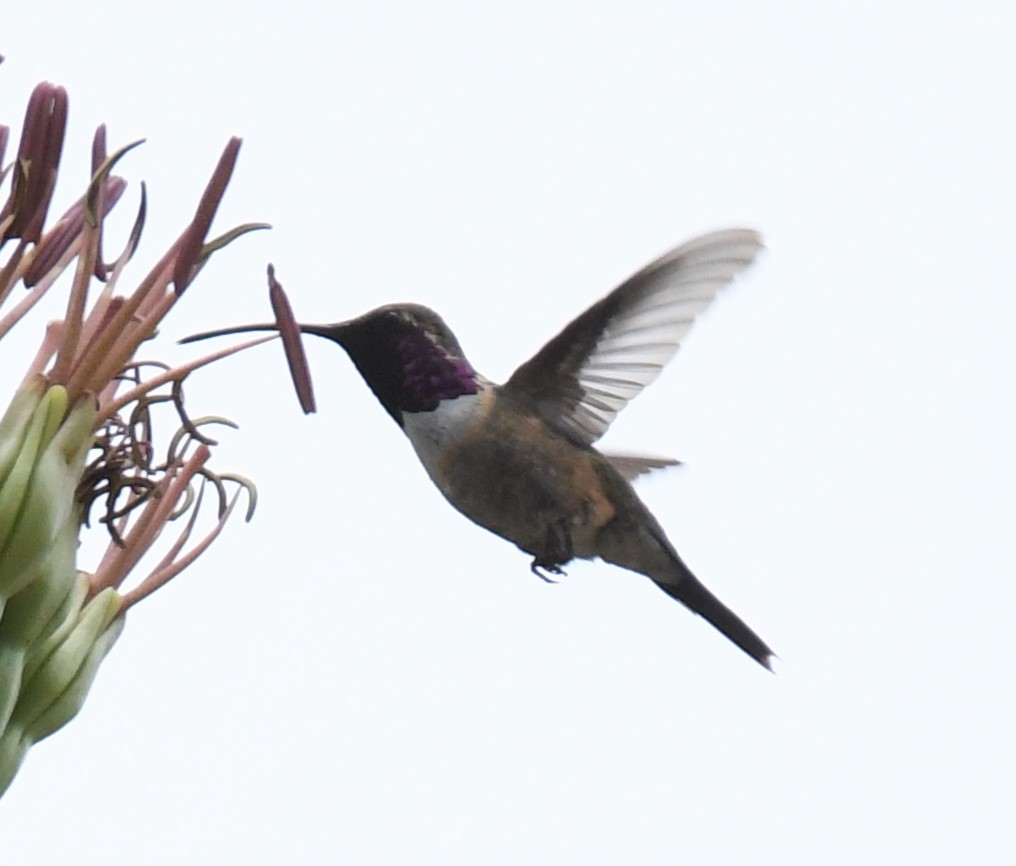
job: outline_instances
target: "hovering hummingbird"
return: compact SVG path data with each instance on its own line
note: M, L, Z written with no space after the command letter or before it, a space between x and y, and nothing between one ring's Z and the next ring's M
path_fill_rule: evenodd
M453 332L433 310L416 304L385 305L352 320L326 325L299 325L301 332L328 338L344 349L386 411L405 433L433 482L453 506L474 522L513 543L532 557L531 570L546 581L573 558L600 559L650 577L663 591L705 619L760 664L771 669L772 651L742 620L715 597L690 571L630 483L636 475L677 461L600 453L593 446L625 405L651 383L676 352L695 319L727 284L752 263L763 246L756 231L733 229L704 234L663 254L575 319L500 386L473 369ZM274 324L227 328L190 337L183 342L246 331L278 330Z

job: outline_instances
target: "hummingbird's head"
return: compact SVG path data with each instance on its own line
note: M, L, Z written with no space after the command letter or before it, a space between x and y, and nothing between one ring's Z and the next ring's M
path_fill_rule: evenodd
M300 325L302 332L332 339L344 348L358 370L384 407L399 425L403 426L403 412L432 412L443 401L475 393L479 390L478 375L466 359L456 337L441 318L429 308L414 304L394 304L375 309L353 320L326 326Z
M395 421L403 427L403 413L433 411L443 401L478 392L480 378L465 358L454 334L434 311L418 304L394 304L378 308L352 320L326 325L299 324L300 332L328 338L343 347L366 382ZM208 337L252 331L279 330L276 325L267 324L227 328L192 336L181 342L190 342Z

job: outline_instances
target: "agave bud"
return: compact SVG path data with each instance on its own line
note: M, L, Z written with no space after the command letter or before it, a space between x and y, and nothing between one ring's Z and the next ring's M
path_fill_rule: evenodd
M87 575L80 575L76 591L69 594L71 602L67 616L47 639L37 643L37 651L27 662L16 705L0 736L0 789L6 789L31 745L59 729L74 717L81 707L101 662L123 630L122 600L114 590L106 589L85 604L81 604L87 590Z
M47 386L43 377L34 377L22 386L0 426L0 442L4 447L5 466L0 467L0 606L3 612L0 618L0 729L8 723L21 694L24 662L29 647L60 627L54 618L69 596L74 583L80 512L74 498L86 455L94 440L95 407L93 401L83 400L70 414L66 412L66 391L61 385ZM34 404L34 410L27 416L25 409Z
M0 600L7 600L30 583L53 542L69 521L80 522L74 494L84 466L84 457L93 444L96 407L92 399L83 399L68 413L66 389L60 385L47 386L43 381L44 392L28 422L10 433L21 442L6 480L0 487ZM39 387L33 379L22 388L34 394Z

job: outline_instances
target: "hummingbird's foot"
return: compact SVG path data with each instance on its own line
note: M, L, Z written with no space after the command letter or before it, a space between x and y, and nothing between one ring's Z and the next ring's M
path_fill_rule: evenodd
M551 584L555 584L559 582L549 577L547 573L557 576L566 576L566 572L557 565L550 563L542 562L535 558L531 564L531 572L545 582Z
M531 564L531 572L547 583L558 583L547 575L564 576L567 575L560 566L573 558L573 551L572 544L566 521L547 523L545 544L537 551L527 551L534 553L534 558Z

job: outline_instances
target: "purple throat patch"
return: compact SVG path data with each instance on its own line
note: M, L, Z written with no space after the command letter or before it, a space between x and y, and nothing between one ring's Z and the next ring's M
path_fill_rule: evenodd
M403 386L411 404L405 408L409 411L431 411L442 401L476 393L479 389L474 369L464 359L450 358L438 347L425 338L425 345L421 345L421 340L411 338L400 340L398 348L401 355L408 358L403 367Z

